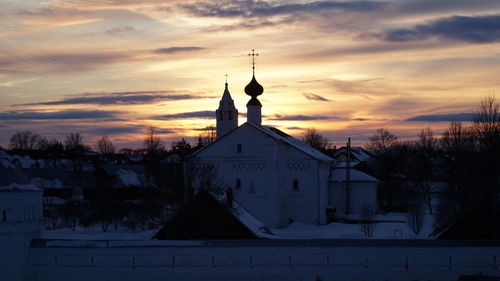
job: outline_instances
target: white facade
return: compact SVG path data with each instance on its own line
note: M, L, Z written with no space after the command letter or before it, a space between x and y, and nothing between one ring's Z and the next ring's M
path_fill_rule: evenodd
M292 221L299 221L311 224L326 224L326 217L328 181L332 159L324 155L295 139L275 129L247 122L238 128L197 153L196 158L204 164L214 165L221 180L234 190L235 200L241 204L251 213L270 227L282 227L287 225ZM297 143L291 144L291 140Z
M42 190L30 184L25 185L13 184L6 186L0 186L0 262L0 280L17 281L25 280L30 246L32 239L39 237L41 230L42 208Z
M337 168L332 172L329 184L329 204L331 207L336 209L336 215L351 214L360 214L363 205L367 205L374 210L377 210L377 187L378 181L374 178L358 170L351 168L349 175L350 179L348 184L346 183L347 175L347 168ZM348 189L348 194L345 193Z

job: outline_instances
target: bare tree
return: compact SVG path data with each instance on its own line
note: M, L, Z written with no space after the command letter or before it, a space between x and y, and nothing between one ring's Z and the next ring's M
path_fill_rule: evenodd
M416 143L417 148L422 152L431 155L436 151L438 143L438 140L434 137L434 133L430 127L425 128L421 130L421 131L418 137L418 141Z
M435 190L434 176L436 168L436 154L438 143L437 139L435 138L431 128L424 128L419 135L419 139L415 143L415 148L417 153L415 161L419 161L416 163L416 169L417 189L424 197L424 201L429 209L429 213L432 214L433 210L432 202Z
M103 134L97 142L96 147L97 152L103 155L108 156L113 154L116 152L116 148L110 139L106 134Z
M425 216L425 212L420 200L415 200L411 205L410 203L409 209L407 213L407 223L410 228L414 233L418 235L421 231L422 229Z
M84 142L83 144L83 139L82 135L78 132L73 132L65 138L64 143L65 150L68 151L79 152L84 151L85 147Z
M164 151L164 147L158 134L158 128L151 126L149 126L146 131L146 136L143 142L144 148L145 149L147 154L154 155L152 154L157 154Z
M18 132L11 136L9 143L9 149L27 150L44 149L45 144L47 142L45 138L36 133L35 133L28 130L24 131Z
M464 126L461 122L452 122L448 128L444 130L443 136L441 140L441 145L442 149L446 152L461 152L472 151L474 150L475 142L474 134L472 128Z
M205 127L199 135L198 138L198 144L196 144L200 147L203 147L208 145L215 141L216 137L216 130L215 126L207 126L209 127Z
M376 131L375 135L369 138L369 142L366 146L369 151L374 155L375 161L373 164L373 171L376 177L380 179L379 190L379 199L381 208L391 211L393 211L399 208L401 203L404 190L402 187L401 178L401 167L403 167L402 163L406 159L402 159L407 151L407 146L401 144L397 141L397 137L384 128L381 128Z
M397 142L397 137L393 134L387 130L383 128L381 128L376 131L375 135L369 138L369 143L366 145L367 149L376 154L384 154L388 153L392 146L393 147Z
M370 204L366 203L362 205L361 212L361 224L360 226L361 230L366 237L372 237L375 230L375 222L373 218L375 214L375 212L373 208Z
M317 131L316 129L312 128L313 129L309 129L303 134L302 141L303 142L314 148L318 150L324 150L328 148L328 139Z
M476 112L474 116L474 128L479 140L480 147L482 151L494 151L499 149L498 147L500 144L500 105L493 94L482 99L479 107Z

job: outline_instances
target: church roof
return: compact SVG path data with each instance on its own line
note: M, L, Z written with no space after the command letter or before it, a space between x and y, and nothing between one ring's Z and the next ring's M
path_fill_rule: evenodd
M301 151L318 160L330 162L334 161L332 158L319 151L315 149L303 142L289 135L278 129L273 127L263 126L259 126L252 123L247 122L251 127L252 126L275 139L282 141L292 146Z
M217 139L208 145L193 153L196 154L217 143L222 139L226 137L235 131L245 126L250 126L276 140L281 141L303 152L317 160L329 162L334 162L335 160L301 141L295 138L276 128L267 126L260 126L250 122L245 122L245 123L229 132L222 137Z
M222 97L219 103L219 111L220 109L227 110L236 110L233 99L232 98L228 89L228 83L225 83L225 89Z
M379 181L375 178L363 172L353 168L351 168L350 171L350 181L353 182L377 182ZM330 181L337 182L345 182L346 180L346 169L344 168L335 168L332 173L330 177Z
M351 161L356 161L360 162L367 161L373 158L373 157L368 151L361 147L352 147L350 148L351 156ZM346 161L347 148L346 147L342 147L337 150L333 156L337 161Z

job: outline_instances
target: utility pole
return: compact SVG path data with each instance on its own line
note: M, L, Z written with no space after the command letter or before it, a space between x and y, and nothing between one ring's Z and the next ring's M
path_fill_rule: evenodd
M350 168L351 170L350 164L351 160L350 159L351 141L349 136L348 139L346 146L347 153L346 158L347 158L346 173L346 191L345 193L346 197L345 208L346 206L345 214L349 216L350 210Z

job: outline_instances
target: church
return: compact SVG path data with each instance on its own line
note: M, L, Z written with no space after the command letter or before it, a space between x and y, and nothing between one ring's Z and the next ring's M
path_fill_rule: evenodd
M226 184L234 194L234 199L255 217L271 228L284 227L294 221L317 225L327 224L332 213L337 211L335 204L339 200L332 197L335 188L338 188L338 182L333 179L335 168L335 161L330 157L276 128L262 125L262 105L258 98L264 91L263 86L258 83L255 77L255 64L253 63L253 77L244 90L250 98L247 104L247 122L238 127L238 111L230 94L227 81L218 108L215 112L216 120L216 141L196 152L194 156L203 165L211 165L217 172L218 179ZM363 200L376 207L376 181L366 186L372 196L362 196ZM359 199L351 196L350 200L355 201ZM358 206L365 202L354 204Z

